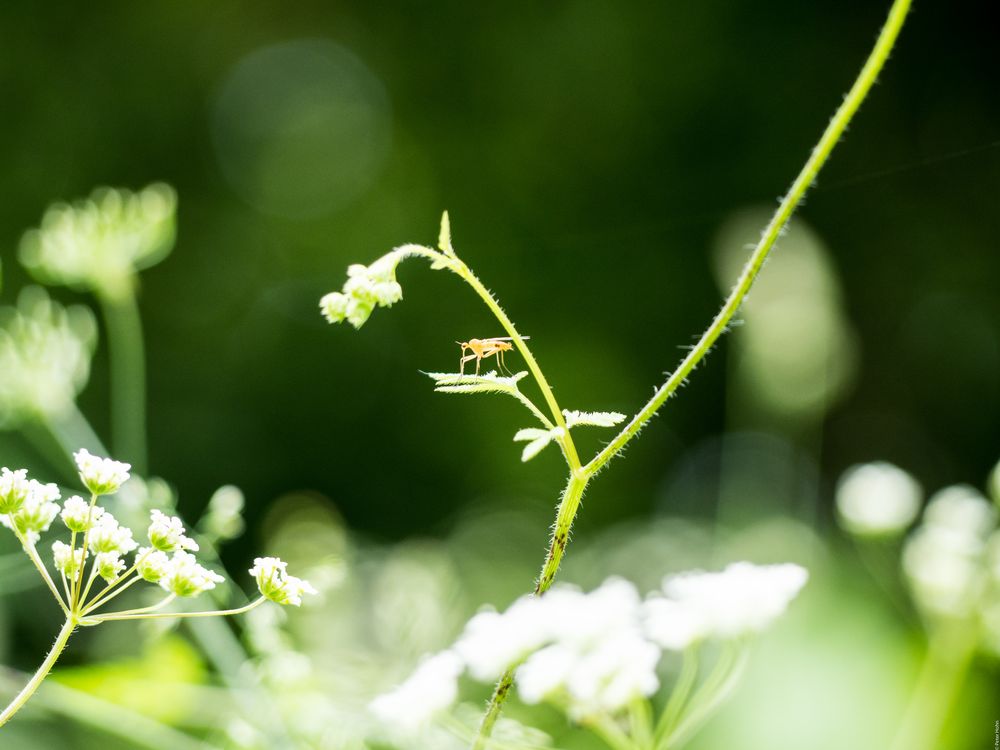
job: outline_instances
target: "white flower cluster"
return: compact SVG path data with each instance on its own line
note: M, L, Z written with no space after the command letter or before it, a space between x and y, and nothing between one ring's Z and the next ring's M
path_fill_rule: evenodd
M66 308L51 300L40 287L27 287L20 294L16 308L3 308L0 312L0 379L0 424L11 426L33 419L61 415L70 409L77 395L87 382L96 339L96 325L93 315L87 308L77 305Z
M159 510L151 510L151 524L148 530L148 537L152 546L157 550L164 552L172 552L180 550L198 551L199 545L192 539L186 536L184 525L180 518L167 516Z
M95 191L89 199L70 205L57 203L46 211L39 227L26 233L20 244L20 260L43 283L67 285L77 289L94 291L106 297L116 298L129 291L135 271L153 265L168 254L173 244L175 232L176 196L172 188L163 184L153 184L136 193L127 190L103 188Z
M317 594L315 588L307 581L287 574L287 564L275 557L255 558L254 565L249 571L255 578L260 593L268 599L282 605L301 606L303 594Z
M39 540L41 533L47 531L59 511L59 506L56 502L61 496L56 484L43 484L28 478L26 470L20 469L12 471L5 467L0 470L0 524L18 533L28 545L34 545Z
M348 267L348 278L340 292L332 292L324 296L320 301L320 308L323 315L330 323L338 323L346 320L358 330L367 320L376 306L388 307L402 299L402 290L395 276L396 268L402 257L398 252L393 251L368 266L353 264Z
M796 565L757 566L740 562L719 573L694 572L664 580L663 589L642 600L633 584L614 577L589 594L569 586L557 586L541 597L521 597L504 612L486 611L473 616L453 647L425 661L408 681L372 702L370 708L381 720L411 731L429 722L456 699L458 676L464 672L480 682L491 682L516 665L515 682L521 699L530 704L546 701L560 707L577 721L598 715L616 716L635 698L653 695L659 687L656 668L665 650L682 650L703 639L733 639L762 630L784 611L807 580L807 571Z
M94 495L105 495L115 493L129 478L130 464L116 461L109 458L103 458L92 455L85 449L81 449L73 455L78 468L81 481Z
M939 490L930 500L924 512L922 523L908 539L903 551L903 565L914 600L929 620L982 618L984 635L996 645L990 646L1000 653L1000 532L997 528L997 509L973 487L958 485Z
M920 485L909 473L887 462L875 462L851 467L843 474L838 483L836 494L836 502L839 519L843 527L853 535L868 537L899 535L913 522L919 512L923 495Z

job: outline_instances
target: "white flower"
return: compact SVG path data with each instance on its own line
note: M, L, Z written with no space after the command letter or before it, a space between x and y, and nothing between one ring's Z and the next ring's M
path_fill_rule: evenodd
M121 572L125 569L125 561L121 560L118 552L101 552L95 558L94 565L100 576L105 580L110 582L119 576Z
M873 536L897 534L909 526L918 514L923 493L918 482L907 472L889 463L876 462L852 467L843 474L837 486L836 501L840 522L849 532L861 536Z
M0 471L0 514L7 514L15 512L21 507L28 494L30 487L26 469L20 469L12 471L5 466Z
M808 572L800 566L793 564L758 566L745 561L728 566L724 571L715 573L697 572L687 573L665 579L663 588L668 598L688 609L693 617L701 622L701 631L705 637L732 638L764 629L781 614L807 581ZM655 626L647 623L648 632L655 632Z
M377 260L370 267L359 264L353 264L348 267L348 277L341 292L333 292L326 295L320 301L321 312L330 323L337 323L346 320L359 329L367 320L376 306L388 307L402 299L402 290L395 277L395 270L403 255L394 251Z
M997 522L997 509L973 487L966 485L953 485L940 490L931 497L924 514L924 522L940 527L981 537L987 535Z
M467 666L472 676L481 681L492 681L501 675L505 670L545 644L550 639L549 620L541 602L558 593L554 589L544 597L521 597L502 614L494 611L482 611L471 618L453 648Z
M195 596L205 591L213 589L217 583L224 582L224 578L198 564L194 556L184 551L175 551L170 561L170 566L165 575L159 582L160 586L171 593L183 597Z
M930 500L924 514L924 522L907 541L903 551L903 566L915 601L926 616L964 618L972 616L980 607L989 583L989 556L987 541L996 523L996 509L972 487L952 486L939 491Z
M406 681L391 691L376 698L369 705L370 710L383 724L393 726L408 732L413 732L430 722L436 714L446 709L456 700L458 679L463 670L462 660L453 651L445 651L425 659Z
M27 232L21 241L20 258L31 273L45 283L67 285L77 289L92 290L106 297L118 298L131 290L132 279L136 270L150 266L165 257L173 245L176 199L174 191L167 185L153 184L136 193L127 190L102 188L94 191L90 198L71 205L55 204L47 210L38 229Z
M558 642L534 653L517 669L516 678L519 694L526 703L533 704L545 700L565 704L572 718L581 719L594 714L614 715L635 698L655 694L659 684L655 669L662 653L657 646L643 638L638 628L632 626L613 631L586 647L581 648Z
M89 503L79 496L74 495L65 500L61 514L61 518L68 529L77 532L84 532L96 522L104 513L104 509L96 505L92 508ZM88 517L90 523L88 527Z
M80 548L71 551L71 547L63 542L55 541L52 546L54 565L57 570L65 576L72 579L77 573L83 563L84 549Z
M84 306L76 305L66 308L51 300L42 288L31 286L23 289L19 296L16 308L0 308L0 396L0 424L17 427L25 422L62 416L70 410L76 397L88 380L92 355L96 341L97 328L93 313Z
M309 582L287 574L287 564L275 557L255 558L254 565L249 571L251 575L255 577L260 593L270 600L283 605L301 606L302 594L317 594L316 590Z
M133 538L133 532L126 527L120 526L111 513L105 511L97 521L93 523L88 536L88 545L93 553L111 553L126 554L135 549L138 545Z
M157 583L171 572L171 562L169 557L163 552L148 547L138 548L136 555L136 569L139 575L145 580L152 583Z
M664 649L674 651L682 651L709 635L708 624L693 607L659 596L652 596L643 605L643 622L645 633L649 639Z
M59 507L55 500L59 499L60 495L58 488L55 484L42 484L32 479L28 481L28 491L19 509L14 513L6 515L0 515L0 524L15 530L21 534L29 545L34 545L40 537L41 533L47 531L52 521L59 512Z
M85 486L93 493L97 495L114 494L129 478L130 464L116 461L109 458L103 458L92 455L85 449L80 449L74 455L81 479Z
M177 517L169 517L154 508L151 512L151 524L148 530L148 537L153 547L164 552L172 552L179 549L196 551L200 548L196 542L185 535L183 522Z

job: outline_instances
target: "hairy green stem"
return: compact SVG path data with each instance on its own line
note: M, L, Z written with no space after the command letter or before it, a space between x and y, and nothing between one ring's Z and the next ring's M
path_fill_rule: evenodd
M7 723L35 692L48 674L64 649L76 625L74 618L68 617L57 637L45 660L20 692L0 714L0 727Z
M859 75L825 130L756 245L728 298L694 347L654 395L608 445L583 467L567 455L571 475L570 484L560 503L552 541L535 593L542 593L550 586L556 574L568 540L568 534L587 483L598 472L633 439L664 403L681 385L723 334L748 293L774 245L864 100L888 58L909 10L910 0L894 0L883 28ZM439 261L454 270L473 286L510 334L540 386L558 424L565 425L548 385L523 341L492 296L470 272L463 273L453 264L462 262L441 256ZM473 748L477 750L484 748L513 682L513 674L509 670L500 680L488 707ZM567 440L575 455L575 448L567 430Z
M130 290L119 297L111 298L99 297L108 335L111 384L111 407L113 447L115 455L131 462L136 473L142 475L146 473L145 356L141 320L134 291Z
M749 291L772 248L845 131L854 115L875 82L890 53L908 12L911 0L895 0L881 33L861 72L832 119L767 226L724 305L699 340L675 370L649 401L621 431L585 468L591 473L599 471L635 436L668 398L679 388L724 332Z

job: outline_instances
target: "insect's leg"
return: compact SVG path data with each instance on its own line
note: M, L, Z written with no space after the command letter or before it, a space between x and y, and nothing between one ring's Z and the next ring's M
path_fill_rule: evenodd
M460 374L464 376L464 364L469 361L476 358L476 354L471 354L463 357L460 361L460 367L461 365Z
M509 370L505 367L504 356L504 349L499 349L497 353L498 367L502 374L510 375Z
M476 370L475 372L476 376L479 376L481 360L482 360L482 356L477 354L476 359Z

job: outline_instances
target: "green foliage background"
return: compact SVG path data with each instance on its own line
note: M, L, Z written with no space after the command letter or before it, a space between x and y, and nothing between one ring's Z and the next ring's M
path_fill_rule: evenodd
M524 541L488 540L528 572L503 590L524 590L542 553L560 476L554 451L523 467L510 437L523 420L508 402L436 397L418 370L448 370L457 359L456 339L500 334L476 299L452 279L409 263L400 270L405 300L391 311L378 310L362 332L327 325L316 310L320 294L340 287L347 263L369 261L403 241L434 243L441 209L450 210L456 247L512 313L567 408L635 411L716 311L722 292L713 275L712 247L727 218L747 206L774 206L856 73L885 14L882 2L768 2L626 3L576 0L552 3L109 3L82 5L4 3L0 8L0 196L0 244L7 304L25 279L15 260L19 238L53 200L83 197L97 184L137 187L158 179L174 185L180 197L178 245L169 260L143 274L140 301L148 340L151 469L177 486L183 513L196 518L217 485L235 483L247 493L249 533L225 552L236 569L260 546L266 511L278 496L297 490L325 497L354 533L379 541L448 537L460 519L500 507L524 513ZM727 507L736 527L774 513L796 517L839 546L830 511L831 486L842 469L855 462L887 458L914 472L928 490L957 481L980 485L1000 454L999 140L994 11L972 5L919 2L883 77L800 214L827 246L857 343L858 370L851 386L822 418L803 420L756 409L735 391L732 341L724 342L691 382L587 496L576 535L592 540L615 523L665 514L710 520ZM271 79L259 71L233 95L233 72L247 57L276 45L302 53ZM732 500L721 468L741 445L764 461L742 503ZM106 352L100 351L80 407L107 433ZM17 660L29 667L50 636L24 628ZM268 127L285 133L284 150L264 154ZM24 453L17 435L4 434L0 445L10 456Z

